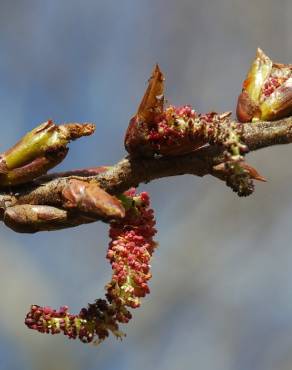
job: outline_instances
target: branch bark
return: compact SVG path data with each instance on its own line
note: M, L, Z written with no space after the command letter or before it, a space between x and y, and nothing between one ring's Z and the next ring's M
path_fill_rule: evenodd
M68 214L68 220L63 224L63 228L75 226L81 224L95 221L100 218L89 218L84 215L73 213L66 209L62 193L72 178L98 184L102 188L112 195L118 195L130 188L161 178L189 174L199 176L212 175L220 179L224 179L224 172L213 167L222 162L222 148L208 145L196 151L185 155L169 157L141 158L126 157L114 165L109 167L101 167L66 172L42 176L31 183L0 191L0 219L3 220L4 213L9 207L22 204L54 206L66 210ZM248 147L251 152L265 147L281 144L287 144L292 142L292 117L277 121L244 123L241 139Z

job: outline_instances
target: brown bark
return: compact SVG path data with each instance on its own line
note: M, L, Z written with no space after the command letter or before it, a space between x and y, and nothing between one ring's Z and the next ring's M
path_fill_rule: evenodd
M222 162L222 149L214 146L206 146L201 149L185 155L170 157L138 158L126 157L111 167L99 167L81 170L77 170L44 176L39 178L32 183L19 186L14 188L2 190L0 194L0 216L2 220L5 210L12 206L23 204L44 205L66 209L66 202L63 193L72 178L97 184L112 195L118 195L132 187L136 187L142 183L146 183L160 178L188 174L199 176L212 175L220 179L225 179L224 171L217 165ZM241 139L249 148L251 152L265 147L280 144L287 144L292 142L292 117L277 121L245 123ZM97 215L89 220L85 217L81 217L75 209L75 221L64 223L63 227L70 227L100 219Z

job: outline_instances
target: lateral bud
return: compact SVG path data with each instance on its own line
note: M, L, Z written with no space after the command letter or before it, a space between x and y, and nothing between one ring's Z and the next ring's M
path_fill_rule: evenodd
M4 222L6 226L15 231L21 233L34 233L40 231L48 231L60 229L65 227L68 218L67 211L59 209L54 207L42 205L36 205L25 204L21 205L17 205L10 207L5 211L4 216Z
M83 181L76 179L70 179L68 185L63 189L62 195L64 202L63 206L67 209L80 211L88 215L98 217L107 220L125 217L125 210L121 202L115 197L111 195L99 187L98 184Z
M263 176L253 167L247 163L243 161L240 161L238 164L250 177L252 179L263 182L267 182L267 179ZM221 173L223 175L224 175L228 174L228 170L225 163L221 163L212 167L215 172Z
M64 159L68 151L67 144L71 141L83 136L91 135L95 128L93 124L85 124L71 123L57 126L50 120L33 129L28 133L10 149L0 155L0 186L12 186L28 182L44 174L50 169L54 167Z

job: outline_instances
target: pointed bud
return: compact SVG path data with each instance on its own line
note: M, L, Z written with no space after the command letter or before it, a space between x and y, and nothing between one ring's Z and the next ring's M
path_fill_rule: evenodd
M64 159L67 153L67 144L71 141L83 136L91 135L95 128L93 124L82 124L74 123L57 126L51 121L47 121L26 134L22 139L11 148L5 152L0 157L0 186L15 185L30 181L46 172Z
M259 48L257 50L256 57L249 71L246 79L243 84L243 87L249 95L252 101L258 103L260 98L261 92L264 84L266 80L270 74L272 69L272 62L270 58Z
M148 123L153 122L157 116L163 112L164 102L164 77L162 72L160 69L158 64L156 64L152 72L152 74L149 80L148 86L138 109L137 115L141 121Z
M130 121L125 138L125 146L127 151L133 155L138 154L147 155L153 155L153 151L147 140L149 132L155 121L156 117L160 116L163 112L164 106L164 77L158 65L156 65L149 80L148 86L140 104L137 113Z
M107 220L117 218L123 218L125 215L125 210L122 204L119 200L102 189L95 183L90 183L75 179L70 179L68 184L63 190L62 194L64 201L64 207L71 210L75 209L85 213L86 214L99 217Z
M238 164L246 171L248 171L247 172L251 178L252 179L263 182L267 182L267 179L260 174L256 169L247 163L243 161Z
M247 122L251 121L254 117L260 117L260 112L259 105L261 92L264 85L265 81L268 77L272 68L272 62L269 57L265 55L263 51L259 47L257 50L256 57L251 66L246 79L243 83L243 89L238 99L237 108L237 116L240 122Z
M245 171L246 171L250 178L258 181L265 182L267 181L267 179L261 175L259 173L255 168L243 161L241 161L237 164ZM221 163L212 167L215 172L221 173L222 175L226 175L228 172L228 168L226 168L226 164L225 163Z

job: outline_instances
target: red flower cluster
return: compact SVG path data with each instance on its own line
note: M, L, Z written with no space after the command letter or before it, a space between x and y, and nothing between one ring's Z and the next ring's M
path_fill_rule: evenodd
M113 270L112 280L107 286L107 300L98 299L94 304L89 304L87 308L82 308L78 315L69 314L67 306L61 307L59 311L53 309L49 307L40 307L32 304L30 311L26 316L25 323L29 328L44 333L58 334L62 332L71 339L79 338L83 342L88 343L94 340L98 342L104 340L111 332L120 339L123 335L119 330L118 322L127 323L132 316L127 307L135 308L140 305L140 298L149 293L149 288L147 283L151 276L149 262L156 244L152 239L156 232L154 227L155 223L153 212L150 208L149 197L147 193L135 194L135 190L130 190L125 195L127 202L127 209L125 218L111 223L110 230L111 239L107 256L111 263Z
M177 155L186 153L191 151L202 145L202 140L196 135L194 135L195 124L195 120L198 116L191 106L186 105L181 107L170 106L160 115L156 117L154 123L150 127L146 140L150 143L155 153L165 155Z
M121 337L123 335L119 331L118 325L115 318L115 312L105 300L99 299L93 304L89 304L87 308L82 308L79 315L70 314L67 306L60 307L58 311L48 307L40 307L32 304L30 312L26 315L25 323L29 328L44 333L58 334L62 332L71 339L79 338L82 342L87 343L92 342L95 337L100 341L104 340L109 334L109 330L113 332L117 337Z
M134 205L127 211L125 219L116 221L111 224L110 234L111 240L107 256L112 266L113 272L112 280L107 286L107 299L116 306L126 306L134 308L139 307L140 303L140 297L144 297L150 291L147 282L151 277L149 262L156 244L152 239L156 232L154 227L155 223L153 214L153 210L149 208L149 197L146 192L142 192L139 196L135 196L132 190L127 193L133 199ZM122 313L118 320L122 322L127 322L129 318Z
M231 121L231 112L219 114L212 112L204 114L199 114L189 105L179 107L169 106L163 112L156 115L151 122L143 122L138 114L131 120L128 129L125 140L126 148L131 155L150 156L154 156L155 154L167 156L174 156L186 154L198 149L205 145L214 145L221 146L224 150L224 169L226 180L226 184L241 196L245 196L251 194L254 188L252 181L254 169L243 164L243 156L248 150L247 146L241 142L242 124Z
M270 77L265 83L263 89L263 95L266 97L270 96L277 88L283 84L283 82L287 80L287 78L284 79L276 76L277 77Z
M242 125L231 121L230 112L220 114L213 112L202 114L198 114L192 107L188 105L177 107L170 105L161 114L157 115L153 121L148 123L144 122L139 122L139 116L134 117L131 121L128 129L132 133L126 135L126 148L131 154L136 155L138 154L147 156L156 154L163 155L179 155L191 152L206 144L212 144L221 145L227 149L235 146L240 153L244 153L248 150L244 144L240 142L239 134L241 133Z
M270 72L270 74L267 78L262 88L262 93L264 96L264 98L268 97L277 89L282 85L290 78L292 77L292 66L276 63L274 63Z

